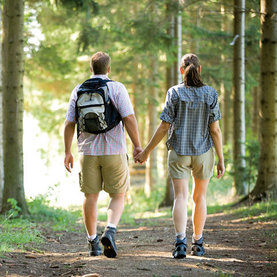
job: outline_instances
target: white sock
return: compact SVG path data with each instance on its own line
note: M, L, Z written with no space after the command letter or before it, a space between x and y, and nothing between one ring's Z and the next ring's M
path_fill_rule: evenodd
M116 228L116 225L112 223L108 223L107 226L107 227Z
M193 236L194 240L198 240L201 239L202 235L203 234L197 235L193 234Z
M96 238L97 234L93 234L95 235L90 235L92 236L88 235L88 239L92 241Z
M186 234L184 233L176 233L176 237L182 240L186 237Z

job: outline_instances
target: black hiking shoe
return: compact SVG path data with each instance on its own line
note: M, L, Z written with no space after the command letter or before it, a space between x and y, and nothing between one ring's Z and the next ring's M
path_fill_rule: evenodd
M103 244L104 248L104 255L109 258L115 258L117 254L117 250L115 242L114 236L116 232L116 228L108 227L107 226L101 238L101 243Z
M176 238L175 248L172 254L173 256L173 258L180 259L185 258L186 256L186 250L187 246L186 242L186 238L185 238L182 240L178 238Z
M191 255L198 256L203 256L205 254L205 250L203 246L203 237L202 237L198 240L194 240L196 239L192 238L192 242Z
M93 240L89 240L88 238L88 242L89 254L91 256L98 256L103 253L102 252L102 251L99 245L99 239L97 235L96 238Z

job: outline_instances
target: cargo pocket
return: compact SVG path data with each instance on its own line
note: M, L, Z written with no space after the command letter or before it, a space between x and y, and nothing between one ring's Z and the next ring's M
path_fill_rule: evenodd
M79 183L81 191L82 191L83 187L83 179L82 172L79 172Z
M129 164L129 158L128 154L126 154L127 162L128 166Z

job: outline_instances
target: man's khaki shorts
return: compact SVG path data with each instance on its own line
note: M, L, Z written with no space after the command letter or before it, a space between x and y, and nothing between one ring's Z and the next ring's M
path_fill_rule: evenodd
M94 194L98 193L103 190L109 193L125 193L129 188L129 176L127 156L128 155L124 154L120 155L110 155L98 156L80 155L80 162L81 170L79 174L80 187L81 191L87 194Z
M168 164L169 174L171 178L180 179L189 179L191 175L191 171L194 177L198 179L205 180L209 179L213 175L214 161L214 151L211 147L207 152L201 155L196 156L192 156L178 155L174 149L169 150L168 160Z

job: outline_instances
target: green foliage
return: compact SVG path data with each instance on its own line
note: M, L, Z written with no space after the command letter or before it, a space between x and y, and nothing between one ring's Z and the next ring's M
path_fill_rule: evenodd
M230 203L227 204L219 205L218 204L214 205L208 205L207 208L207 213L209 214L213 214L226 211L229 209L230 209L230 208L232 204Z
M0 230L1 234L0 239L0 253L4 252L8 252L17 249L24 249L24 246L29 243L42 243L43 241L41 236L41 232L37 229L37 225L24 218L20 218L12 219L4 216L0 216Z
M81 10L88 7L93 10L96 11L98 10L98 3L92 0L56 0L56 1L58 5L60 4L64 6L68 9L70 10L71 9L72 11Z
M36 222L43 222L54 230L57 231L79 231L79 226L77 223L78 219L82 216L80 210L72 207L70 210L63 209L61 208L51 207L50 202L45 195L38 195L37 197L28 201L28 206L31 214L30 219Z
M252 190L254 188L258 173L259 160L260 150L260 145L258 141L256 139L252 138L248 138L246 141L245 146L245 161L246 165L244 171L243 169L244 177L241 179L246 182L247 186L247 191L249 194ZM231 187L232 185L232 180L230 179L234 174L234 167L233 158L230 145L225 145L224 148L224 154L226 170L225 176L223 178L224 183L226 184L226 178L229 180L227 181Z
M21 208L16 204L18 203L16 199L11 198L10 197L7 201L11 207L11 209L9 210L7 215L8 219L13 218L17 218L21 211Z
M250 206L244 206L239 208L228 210L226 212L234 215L243 219L244 220L261 221L276 221L277 219L277 202L270 201L268 202L260 202Z
M28 248L31 243L40 244L44 242L43 237L43 230L46 228L50 228L54 231L84 231L80 226L78 221L81 216L81 212L79 208L72 208L67 210L60 208L51 207L50 202L45 195L39 195L37 198L31 199L27 202L30 215L18 217L19 209L17 202L13 199L8 199L12 207L7 216L0 216L0 230L1 234L0 239L0 254L3 252L9 252L18 249ZM41 227L43 222L43 228Z
M232 176L228 174L228 172L227 171L221 179L217 179L215 176L211 178L210 182L208 186L207 195L207 201L208 205L223 205L231 201L232 197L232 184L233 180Z

